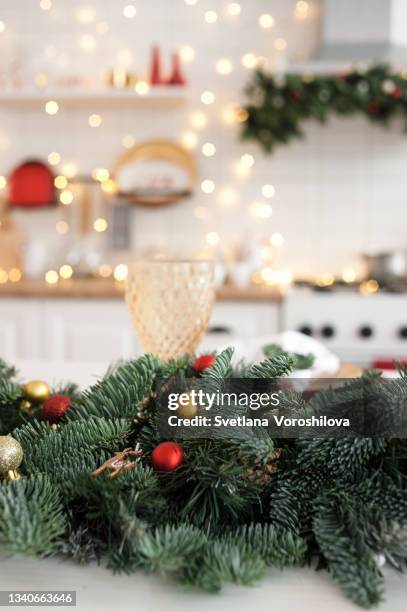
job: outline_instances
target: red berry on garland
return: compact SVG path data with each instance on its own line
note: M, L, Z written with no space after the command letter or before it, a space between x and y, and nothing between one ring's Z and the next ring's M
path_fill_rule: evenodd
M71 400L68 396L62 395L54 395L45 401L42 407L42 416L51 424L58 424L67 410L68 410L71 404Z
M193 364L193 368L196 372L201 373L203 373L207 368L211 368L215 362L216 361L216 357L214 355L208 354L207 355L203 355L199 357L195 360Z
M159 444L152 452L152 465L155 470L161 472L170 472L175 470L183 464L185 457L183 448L175 442L167 441Z
M391 94L394 99L399 99L403 97L403 92L401 88L400 87L396 87L392 93L393 94Z

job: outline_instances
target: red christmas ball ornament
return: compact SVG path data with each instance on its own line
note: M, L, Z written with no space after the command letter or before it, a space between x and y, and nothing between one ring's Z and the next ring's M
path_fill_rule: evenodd
M181 466L185 459L183 448L175 442L168 441L159 444L152 452L152 465L154 470L162 472L170 472L175 470Z
M58 424L66 412L69 408L71 404L71 400L68 396L62 395L54 395L45 401L42 407L42 416L51 424Z
M207 354L208 355L203 355L199 357L195 360L193 364L193 368L196 372L201 373L203 373L207 368L211 368L215 362L217 358L213 355Z

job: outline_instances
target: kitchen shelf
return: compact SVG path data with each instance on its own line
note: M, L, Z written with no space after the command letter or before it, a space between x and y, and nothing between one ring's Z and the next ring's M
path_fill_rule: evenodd
M124 293L124 282L116 282L111 279L89 278L76 278L78 279L61 280L57 285L48 285L44 281L24 279L19 282L0 284L0 299L4 297L43 298L94 298L103 299L118 298L123 299ZM217 300L223 301L279 303L283 298L283 294L276 288L250 286L246 288L239 288L229 285L225 285L217 290Z
M132 90L108 88L97 90L83 90L77 91L73 88L68 89L50 90L38 92L34 91L24 92L0 92L0 107L13 107L35 109L39 107L43 110L43 105L50 100L55 100L63 111L63 106L93 106L101 104L108 105L113 104L140 105L144 104L175 105L184 103L187 98L187 88L175 86L157 86L151 88L147 94L141 95Z

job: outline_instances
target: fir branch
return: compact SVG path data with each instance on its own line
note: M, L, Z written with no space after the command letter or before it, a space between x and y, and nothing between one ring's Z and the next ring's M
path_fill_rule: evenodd
M281 354L265 360L259 364L254 364L250 369L247 375L247 378L261 378L268 379L279 378L289 374L293 367L294 361L291 357L285 354Z
M29 479L24 479L10 483L0 483L0 544L5 552L10 554L47 555L55 552L61 549L61 538L65 529L65 518L59 492L48 477L42 474L38 474Z
M131 419L135 417L141 403L150 395L157 372L161 365L161 361L151 355L147 355L121 366L111 375L99 382L83 393L79 400L75 402L66 415L69 420L94 416L109 418L124 418Z

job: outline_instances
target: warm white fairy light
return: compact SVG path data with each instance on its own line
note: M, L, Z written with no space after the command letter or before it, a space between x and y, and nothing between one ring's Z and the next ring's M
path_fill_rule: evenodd
M96 44L96 40L94 36L90 34L85 34L80 37L79 42L81 48L84 52L89 53L93 52L95 50Z
M265 219L270 218L272 215L272 208L270 205L263 202L255 202L251 204L250 208L250 212L253 216L258 218Z
M239 3L233 2L229 4L227 8L229 14L233 16L238 16L241 12L241 7Z
M52 7L52 1L50 0L41 0L40 3L40 7L43 11L47 11L51 9Z
M308 16L309 12L309 3L304 0L298 0L296 3L295 14L298 19L304 19Z
M0 176L0 189L4 189L6 187L7 183L7 181L5 177L4 176Z
M274 26L275 21L272 15L268 14L262 14L259 18L259 24L261 28L268 29Z
M135 138L131 135L125 135L122 140L122 143L123 147L128 149L132 148L135 144Z
M258 60L258 59L255 53L250 52L245 54L244 54L242 58L242 64L245 68L252 69L256 67Z
M48 270L45 274L45 280L47 284L53 285L58 283L59 277L58 272L54 270Z
M192 131L186 131L182 136L182 144L188 149L193 149L197 146L198 142L198 137L196 133Z
M90 127L95 128L100 126L102 122L102 119L100 115L98 114L91 114L88 119L88 123Z
M206 194L210 194L214 192L215 188L215 183L211 180L207 179L203 181L202 180L201 187L202 192Z
M201 98L202 103L206 105L210 105L214 103L215 99L215 94L211 91L207 90L202 93Z
M335 279L334 275L330 272L325 272L318 276L317 280L316 281L319 287L325 287L333 285L335 281Z
M206 236L206 240L207 244L211 246L215 246L219 244L220 240L220 237L218 233L214 231L210 231L212 232L208 232Z
M102 190L106 193L111 194L115 193L117 190L117 186L116 182L112 179L108 179L108 180L102 182L101 185Z
M41 72L38 72L34 77L34 82L37 87L41 89L45 88L48 85L49 81L48 77L45 73Z
M54 151L50 153L49 154L47 158L49 164L55 166L59 164L61 160L61 157L59 153Z
M220 58L216 63L216 70L219 74L223 75L227 75L231 73L233 69L233 66L231 61L227 58Z
M45 105L45 109L46 113L50 115L54 115L58 112L59 108L59 106L57 102L53 100L49 100Z
M66 280L71 278L73 274L73 270L71 266L68 264L63 264L59 269L59 275L62 279Z
M145 95L149 92L150 88L150 85L145 81L141 80L137 82L134 88L137 94L138 93L140 95Z
M58 189L65 189L68 185L68 181L66 177L62 175L59 175L55 177L54 182L54 186Z
M62 220L61 220L57 222L55 228L57 233L62 235L66 234L69 230L69 226L67 222Z
M72 178L76 176L78 172L78 165L73 162L67 162L62 166L61 170L62 174L66 176L68 178Z
M63 205L67 205L71 204L74 198L72 191L71 191L67 189L61 192L59 197L60 201Z
M101 233L106 231L108 227L108 223L106 219L104 218L99 218L94 221L93 226L95 231Z
M356 271L352 268L348 268L344 269L342 274L342 278L345 283L350 283L355 282L356 278Z
M284 239L281 233L275 232L277 233L273 233L270 238L270 243L273 247L278 248L282 246L284 242Z
M197 129L203 129L207 124L207 117L204 113L200 111L197 111L191 114L191 124Z
M78 7L75 11L75 17L78 22L82 24L88 24L92 23L95 19L95 12L93 8L88 6L80 6L82 7Z
M196 5L198 0L184 0L187 5L190 6L194 6Z
M211 24L215 23L218 19L218 16L216 12L212 10L210 10L205 12L204 18L207 23Z
M130 19L135 17L137 12L137 10L135 6L130 4L125 6L124 5L123 12L124 17L128 18Z
M180 48L179 53L182 60L183 61L187 63L191 63L194 60L195 56L195 50L189 45L185 45Z
M240 161L239 163L245 168L250 168L254 165L255 161L253 156L249 154L245 154L241 156Z
M216 152L216 147L213 143L207 142L202 145L202 152L204 156L208 157L212 157Z
M113 275L116 281L123 281L127 278L128 272L128 267L124 264L119 264L115 267Z
M219 203L225 208L234 206L236 204L238 197L238 195L235 189L231 188L224 188L219 192L218 197Z
M228 105L222 112L222 117L225 123L232 124L239 123L244 121L248 118L248 114L246 110L242 108L235 104L233 105Z
M251 167L249 167L242 165L239 161L236 165L236 173L238 177L243 178L247 178L251 173Z
M3 21L0 21L0 33L3 33L4 32L6 27Z
M108 168L99 167L95 168L92 172L92 177L93 179L102 183L106 181L110 178L110 174Z
M16 268L11 268L9 271L8 275L9 281L13 282L11 283L16 283L20 281L22 277L22 273L20 269Z
M271 198L275 196L276 191L275 187L271 184L264 184L262 188L262 193L263 197L267 198Z
M108 264L102 264L99 268L98 272L101 277L104 278L108 278L112 275L113 271L112 266Z
M1 268L0 269L0 284L4 284L7 283L8 279L8 275L7 271Z
M285 39L283 38L277 38L274 43L274 46L276 50L281 51L285 50L287 47L287 43Z

